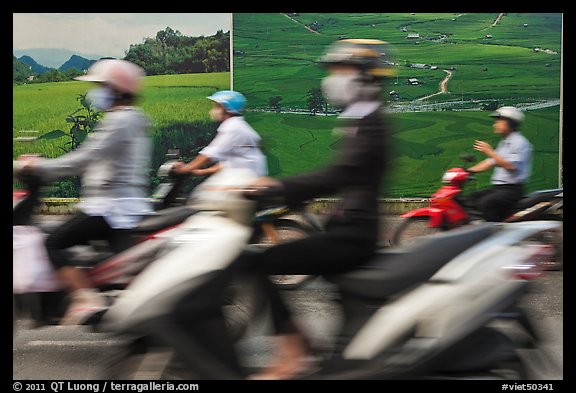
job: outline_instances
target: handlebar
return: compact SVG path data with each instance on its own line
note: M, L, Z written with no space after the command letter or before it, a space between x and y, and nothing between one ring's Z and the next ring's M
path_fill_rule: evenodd
M264 186L257 187L251 186L250 187L246 187L242 190L242 194L246 199L258 202L258 204L265 206L281 205L286 203L282 187Z
M470 153L466 153L461 155L460 154L460 158L464 161L470 163L474 161L475 159L474 155Z

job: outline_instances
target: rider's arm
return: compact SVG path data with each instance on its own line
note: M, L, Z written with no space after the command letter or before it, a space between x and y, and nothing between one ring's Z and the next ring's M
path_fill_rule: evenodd
M210 175L219 171L221 167L220 163L217 163L207 168L199 169L194 169L190 172L194 175L199 176L206 176Z
M486 171L490 169L494 166L494 162L492 159L488 158L478 163L467 169L468 171L473 173L482 172Z
M503 168L509 171L513 171L517 169L514 163L508 160L501 155L499 155L495 149L493 149L491 145L483 141L476 140L474 144L474 149L483 153L487 156L492 166L498 166Z
M174 171L181 174L190 173L196 174L195 171L208 165L213 161L207 156L200 153L191 161L187 164L181 165L174 168Z
M76 149L62 156L52 159L38 159L34 166L40 176L46 181L54 181L66 177L79 175L83 174L88 166L95 161L105 160L115 155L117 150L123 146L131 136L128 129L136 124L135 122L140 121L135 117L129 117L122 113L115 113L109 115L99 123L96 130Z

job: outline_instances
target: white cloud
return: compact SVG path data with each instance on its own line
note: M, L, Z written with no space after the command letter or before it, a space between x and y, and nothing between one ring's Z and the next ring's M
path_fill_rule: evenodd
M169 27L188 36L212 35L218 30L229 31L231 14L227 13L208 14L194 13L90 13L13 13L13 50L20 50L36 48L60 48L85 53L95 53L104 56L122 57L131 44L141 43L145 37L154 37L157 32Z

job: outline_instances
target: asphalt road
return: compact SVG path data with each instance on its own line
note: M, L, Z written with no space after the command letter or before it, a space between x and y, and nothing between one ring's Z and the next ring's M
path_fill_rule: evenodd
M18 380L81 380L100 379L102 362L113 350L118 341L102 333L94 333L89 327L46 327L38 329L27 329L27 321L19 321L13 343L13 379ZM537 368L538 379L556 380L563 379L563 272L549 272L526 298L526 306L529 310L538 330L544 339L542 347L548 359ZM338 307L333 301L333 292L331 286L320 279L316 279L301 290L284 292L296 313L302 327L307 331L313 342L328 345L338 323ZM268 322L262 321L240 342L239 349L250 366L261 366L265 364L271 353L273 341L269 335Z

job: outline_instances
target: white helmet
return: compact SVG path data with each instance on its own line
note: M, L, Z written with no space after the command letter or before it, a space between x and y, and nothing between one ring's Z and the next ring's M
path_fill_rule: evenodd
M94 63L88 70L86 75L75 77L76 80L96 82L107 83L117 90L122 93L129 93L134 94L139 90L141 83L141 79L145 74L143 69L139 66L131 62L125 60L111 59L103 59Z
M515 107L509 106L504 106L499 108L490 115L492 117L509 119L519 125L524 121L525 117L524 113Z

